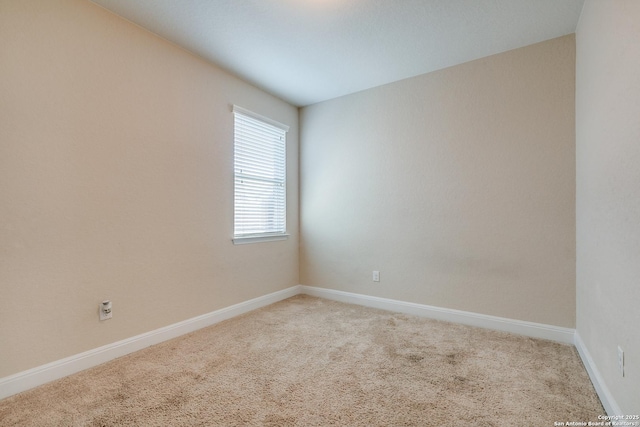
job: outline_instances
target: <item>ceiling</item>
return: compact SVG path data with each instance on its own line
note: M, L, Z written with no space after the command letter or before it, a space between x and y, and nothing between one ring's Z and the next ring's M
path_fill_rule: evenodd
M447 67L575 32L584 0L91 0L107 9L212 62L253 84L297 106L303 106Z

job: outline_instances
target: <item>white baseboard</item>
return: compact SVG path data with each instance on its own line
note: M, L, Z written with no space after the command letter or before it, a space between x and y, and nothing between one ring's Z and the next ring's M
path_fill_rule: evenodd
M316 287L298 285L237 304L136 336L75 355L0 379L0 399L4 398L52 381L98 365L139 350L271 304L299 294L305 294L322 298L414 315L539 338L575 345L580 355L599 396L609 415L621 414L620 408L615 402L597 369L583 342L573 329L498 317L401 301Z
M622 410L613 397L588 350L577 331L575 332L575 345L595 389L607 414L611 416L616 415L623 415Z
M505 318L469 312L395 300L335 290L301 285L301 292L308 295L354 304L391 311L414 315L445 321L501 331L537 338L546 339L568 344L574 344L574 329Z
M155 330L59 360L0 379L0 399L4 398L69 375L87 369L147 347L194 331L271 304L296 295L300 293L300 285L292 287L227 307Z

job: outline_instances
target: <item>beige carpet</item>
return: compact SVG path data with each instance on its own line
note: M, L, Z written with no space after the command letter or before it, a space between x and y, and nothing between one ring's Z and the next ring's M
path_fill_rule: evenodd
M306 296L298 296L138 352L94 368L0 401L0 426L328 426L553 426L555 421L594 421L604 412L575 349L567 345L334 302Z

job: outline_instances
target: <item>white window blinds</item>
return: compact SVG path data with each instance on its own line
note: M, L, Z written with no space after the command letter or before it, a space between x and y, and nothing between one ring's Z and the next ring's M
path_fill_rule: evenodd
M235 176L234 193L234 237L254 237L284 234L286 230L286 134L288 127L234 105L234 172Z

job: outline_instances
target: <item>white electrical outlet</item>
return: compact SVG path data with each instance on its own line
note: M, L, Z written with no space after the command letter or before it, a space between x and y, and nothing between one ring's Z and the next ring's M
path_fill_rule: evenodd
M618 361L618 365L621 376L624 376L624 353L621 347L619 345L617 349Z
M111 301L107 300L105 300L100 304L99 309L99 315L100 321L102 321L113 318L112 317L112 305Z
M373 271L373 273L372 278L374 282L380 282L380 272L378 271Z

